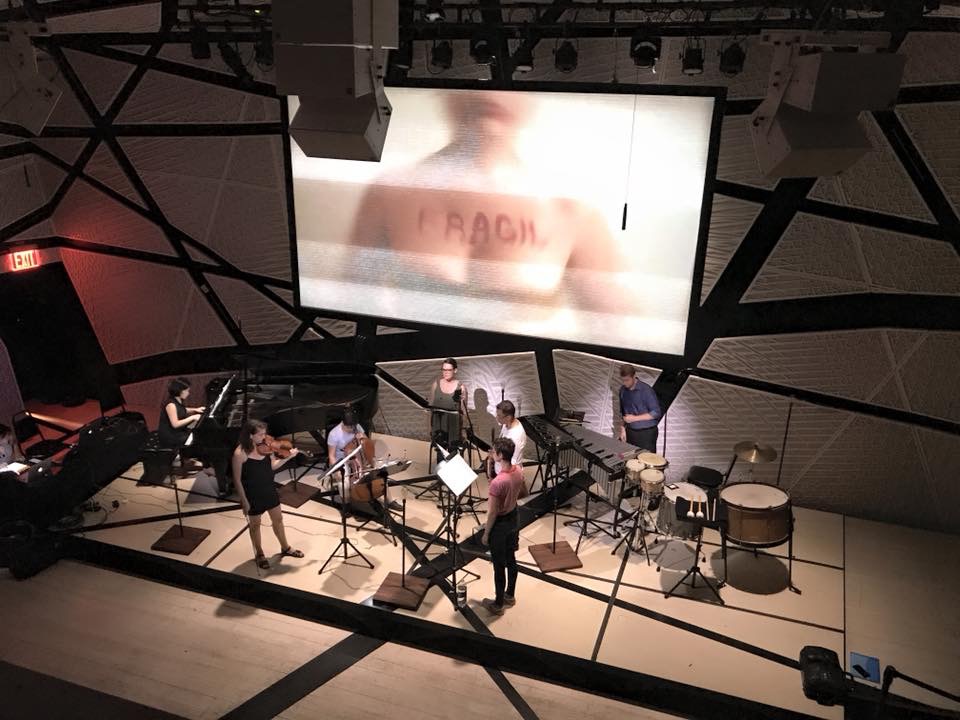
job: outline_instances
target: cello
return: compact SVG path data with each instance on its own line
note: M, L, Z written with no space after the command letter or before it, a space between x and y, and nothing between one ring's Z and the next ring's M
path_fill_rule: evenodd
M361 452L349 462L349 472L359 479L350 483L349 497L351 502L368 502L385 495L386 480L378 474L374 475L375 465L375 442L368 437L358 435L344 446L344 453L347 455L355 450L358 446L362 446Z

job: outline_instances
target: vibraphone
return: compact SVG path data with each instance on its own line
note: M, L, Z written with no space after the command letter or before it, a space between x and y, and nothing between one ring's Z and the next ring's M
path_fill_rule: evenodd
M623 490L626 462L636 456L638 452L636 447L578 425L572 425L562 428L575 438L576 443L573 448L561 452L560 461L562 465L586 471L602 490L602 496L615 507L618 507Z

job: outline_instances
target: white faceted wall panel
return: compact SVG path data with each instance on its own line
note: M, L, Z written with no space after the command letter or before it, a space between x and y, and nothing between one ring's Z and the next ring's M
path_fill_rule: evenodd
M870 400L883 384L891 378L894 371L886 349L882 330L861 330L863 331L810 333L754 337L720 338L713 342L700 363L700 367L726 373L863 401Z
M916 351L906 357L899 373L910 410L960 423L960 333L932 332L923 334L923 340ZM956 478L960 483L960 474Z
M935 103L909 106L904 105L897 108L897 113L912 136L915 144L956 212L960 212L960 121L960 103ZM957 56L956 51L951 61L955 70L960 63L955 62ZM956 35L954 45L960 44L960 35Z
M11 238L11 241L48 237L56 234L52 223L49 219L40 222L21 232ZM45 253L49 253L51 258L56 258L52 261L59 261L59 251L54 248L48 248L41 252ZM47 262L46 257L42 262Z
M411 438L424 441L430 441L430 418L429 414L383 379L378 377L379 388L378 393L378 401L379 411L374 417L373 425L375 430L380 433Z
M91 157L84 169L86 175L104 184L138 205L145 207L144 202L118 164L112 152L106 144L100 144Z
M619 418L619 389L621 385L619 377L619 367L623 361L575 351L555 350L553 354L560 405L567 410L585 412L584 425L597 432L612 437ZM637 377L652 386L659 375L658 369L637 366Z
M11 419L13 414L23 409L23 402L21 397L17 380L7 348L2 338L0 338L0 422L8 426L12 426Z
M63 52L69 63L73 68L84 88L87 94L101 113L105 113L109 108L111 103L124 83L134 71L133 65L104 58L65 47Z
M960 515L957 510L960 506L960 437L923 429L914 429L913 433L919 445L922 462L921 466L927 473L933 505L926 509L928 514L934 516L939 522L939 528L952 532L960 532ZM933 527L932 523L923 525Z
M117 32L154 32L160 30L160 1L127 7L123 7L80 13L75 13L49 18L47 23L52 33Z
M960 55L960 36L956 33L909 33L901 46L900 53L908 56L901 85L919 85L937 83L953 83L960 82L960 63L955 62Z
M717 173L719 179L738 182L761 187L773 188L776 182L764 178L759 169L757 162L750 131L750 116L729 116L723 118Z
M46 126L66 126L91 127L92 123L73 90L67 82L53 65L51 59L49 73L46 77L51 77L53 82L61 89L62 94L47 121Z
M228 137L148 137L144 138L124 137L119 139L119 143L136 169L141 173L167 173L177 176L186 176L219 180L225 172L234 140Z
M348 337L353 337L356 333L356 323L352 321L339 320L323 318L317 318L316 324L329 332L335 337L339 338ZM321 337L317 335L318 340Z
M57 234L86 241L169 255L174 253L163 232L147 219L117 203L84 181L76 180L52 215Z
M45 191L37 165L31 155L0 160L0 186L2 193L0 200L0 228L30 213L46 203L48 195ZM49 165L44 161L39 161L44 165Z
M66 179L66 171L46 160L35 156L34 161L34 165L36 172L40 179L41 190L44 194L47 200L51 199L57 192Z
M176 350L234 345L232 339L184 270L72 250L62 250L63 260L93 328L109 362L114 363Z
M914 237L902 234L858 226L854 226L861 239L862 248L872 286L879 292L960 295L960 257L950 244L940 241Z
M715 194L713 201L707 246L705 257L703 283L701 294L701 304L705 301L713 287L742 241L745 235L762 209L761 205Z
M33 138L29 141L39 147L47 151L68 163L72 164L88 141L86 138ZM23 138L16 138L17 142L22 142Z
M144 76L116 120L120 123L223 122L240 122L244 102L249 95L238 91L170 74L149 70Z
M933 217L872 116L864 112L859 119L874 149L837 177L843 204L933 222Z
M205 278L240 328L243 334L250 343L255 345L285 342L301 322L272 302L246 283L235 279L205 273Z
M242 270L282 279L291 279L291 258L285 193L280 189L272 191L236 183L225 183L222 194L213 216L207 244Z

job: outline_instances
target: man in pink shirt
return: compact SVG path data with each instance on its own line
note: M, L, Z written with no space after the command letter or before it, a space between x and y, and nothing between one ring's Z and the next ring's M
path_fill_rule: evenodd
M494 441L493 448L495 459L500 466L500 472L490 481L487 519L482 538L482 544L489 545L494 569L495 599L486 598L481 602L491 614L499 615L504 612L504 606L513 606L515 602L515 588L518 572L515 554L518 543L517 502L524 492L523 467L511 465L515 450L514 441L507 437L501 437Z

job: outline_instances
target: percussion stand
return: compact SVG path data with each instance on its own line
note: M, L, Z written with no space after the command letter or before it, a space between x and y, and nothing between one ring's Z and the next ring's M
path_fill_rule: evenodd
M632 549L636 551L634 544L637 533L643 524L643 517L646 506L649 502L647 494L644 490L641 495L641 503L633 513L632 517L628 517L624 522L625 527L631 520L633 521L629 531L618 541L611 552L614 556L622 544L627 543L627 551ZM640 542L647 559L648 566L651 564L648 546L645 540L645 526L640 533Z
M568 469L564 470L557 469L553 477L553 520L552 541L548 543L528 546L528 550L541 571L545 573L549 572L579 568L584 566L577 555L587 522L582 526L576 549L572 548L566 540L557 541L558 493L559 482L562 474L567 473L567 478L580 488L586 490L592 483L592 479L587 476L586 480L582 480L582 474L578 473L571 477ZM587 504L589 508L589 493ZM550 475L543 475L544 479Z
M349 497L346 491L346 471L341 473L340 486L340 496L341 536L340 540L320 569L317 574L322 574L327 566L342 549L343 553L343 561L345 562L351 557L358 557L371 569L375 568L373 564L355 545L347 536L346 507ZM342 468L355 456L362 451L363 445L359 443L357 448L348 454L327 471L327 475L331 475ZM349 554L351 549L354 555Z
M692 565L670 590L664 594L665 599L671 597L680 585L684 583L687 578L691 578L690 587L696 589L696 580L698 576L717 599L721 606L725 604L718 591L725 583L725 579L717 582L716 586L705 576L700 568L700 558L702 551L702 539L704 527L717 525L716 517L710 519L709 514L710 510L708 501L703 503L706 507L706 517L702 518L692 517L687 514L691 507L691 503L684 498L677 498L675 511L678 520L695 524L697 528L697 540ZM724 570L726 576L726 566Z

